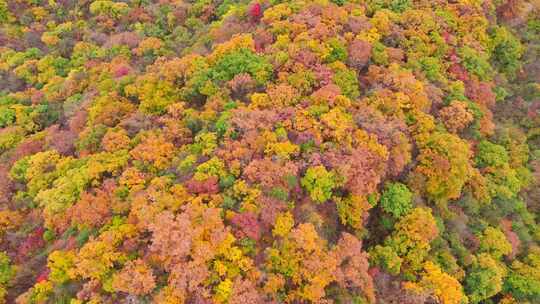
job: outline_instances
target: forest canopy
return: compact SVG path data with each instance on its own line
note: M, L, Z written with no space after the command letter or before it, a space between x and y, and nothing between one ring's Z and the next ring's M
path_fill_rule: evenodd
M0 304L88 303L269 304L285 303L358 304L392 303L489 304L540 303L540 2L533 0L147 0L0 0Z

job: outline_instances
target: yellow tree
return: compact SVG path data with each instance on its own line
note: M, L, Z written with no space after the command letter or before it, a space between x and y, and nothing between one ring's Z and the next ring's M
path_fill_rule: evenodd
M465 295L462 287L459 281L441 270L439 266L430 261L429 261L424 264L424 270L421 276L421 280L417 283L409 282L405 283L405 288L418 293L426 292L431 294L442 304L464 304L468 303L468 299Z

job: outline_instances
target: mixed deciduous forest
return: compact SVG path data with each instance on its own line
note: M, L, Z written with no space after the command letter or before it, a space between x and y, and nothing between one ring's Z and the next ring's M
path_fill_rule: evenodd
M308 303L339 304L453 304L540 304L540 1L531 0L0 0L0 303L69 304L127 303L246 304Z

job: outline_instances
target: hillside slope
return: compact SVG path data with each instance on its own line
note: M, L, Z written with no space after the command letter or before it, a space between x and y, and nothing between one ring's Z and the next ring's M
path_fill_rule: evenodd
M540 2L520 0L427 0L289 1L175 0L147 1L0 0L0 303L224 303L235 304L282 303L506 303L540 303L540 112Z

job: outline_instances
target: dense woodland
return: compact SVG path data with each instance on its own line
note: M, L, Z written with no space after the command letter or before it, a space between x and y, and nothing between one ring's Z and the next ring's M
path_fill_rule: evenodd
M413 304L540 303L540 2L536 0L125 0L0 0L0 303L150 303L223 304L318 303L353 304L386 303Z

